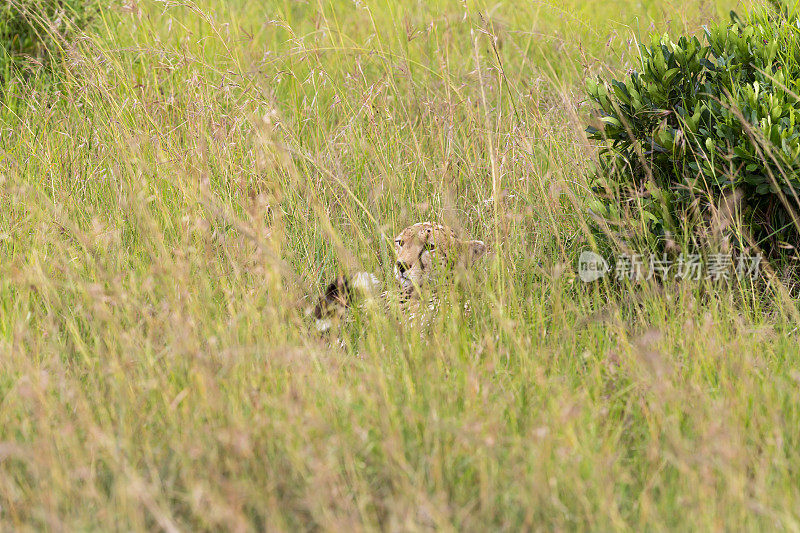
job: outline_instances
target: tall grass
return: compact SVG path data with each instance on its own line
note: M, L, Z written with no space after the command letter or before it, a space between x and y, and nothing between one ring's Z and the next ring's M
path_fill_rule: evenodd
M583 134L582 80L590 71L627 69L636 58L636 40L651 31L693 32L732 5L704 2L560 1L489 4L478 2L279 2L142 0L108 8L90 34L64 48L65 66L53 81L10 81L2 90L0 142L0 528L65 530L530 529L653 530L800 529L797 329L792 301L774 300L772 288L743 287L733 283L583 284L575 277L576 259L590 244L583 210L593 149ZM427 326L409 329L394 313L362 313L328 338L319 336L302 312L323 282L338 272L373 271L391 285L391 236L406 225L430 218L490 243L495 252L465 282L441 293L442 305Z

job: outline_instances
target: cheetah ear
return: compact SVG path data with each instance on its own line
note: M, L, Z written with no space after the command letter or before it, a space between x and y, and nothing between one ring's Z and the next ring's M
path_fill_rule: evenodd
M488 249L487 245L483 241L477 240L468 241L468 255L470 263L475 261L487 253Z

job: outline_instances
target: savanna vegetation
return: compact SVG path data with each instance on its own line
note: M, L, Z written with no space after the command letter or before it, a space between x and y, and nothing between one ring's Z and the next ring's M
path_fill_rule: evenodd
M797 303L782 271L764 265L758 280L579 280L578 257L585 249L620 254L647 241L652 221L633 208L621 223L598 215L597 204L611 205L596 185L603 141L587 138L586 125L596 122L585 80L622 79L643 65L638 45L664 34L704 40L702 27L751 10L750 4L706 0L376 1L115 0L71 18L70 2L51 2L26 49L5 43L0 106L0 530L600 530L800 530L800 376ZM439 291L440 307L428 323L409 328L395 312L358 313L324 337L303 312L326 281L341 272L370 271L392 286L392 235L421 220L437 220L488 243L493 250L468 277ZM704 246L715 250L734 245L710 221ZM0 36L14 24L23 24L0 8Z

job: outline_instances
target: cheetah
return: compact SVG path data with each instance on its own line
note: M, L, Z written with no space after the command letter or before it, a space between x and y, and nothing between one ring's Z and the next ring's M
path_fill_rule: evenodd
M402 304L420 299L424 288L432 286L459 269L469 269L489 251L484 241L460 239L449 226L431 222L420 222L404 228L394 239L396 261L394 267L396 286ZM316 321L317 329L325 332L335 320L342 318L354 303L365 300L373 301L379 296L386 297L387 293L379 294L377 277L368 273L359 273L351 278L339 276L327 285L323 295L319 298L310 313Z

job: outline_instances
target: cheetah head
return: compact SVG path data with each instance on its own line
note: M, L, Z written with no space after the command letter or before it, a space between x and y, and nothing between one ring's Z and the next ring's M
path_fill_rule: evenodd
M421 222L408 227L401 231L394 240L396 253L395 276L399 288L405 296L409 297L415 294L425 286L431 284L439 274L458 268L470 268L476 260L486 253L488 247L480 240L460 240L449 227L430 222Z

